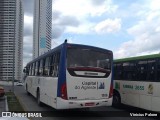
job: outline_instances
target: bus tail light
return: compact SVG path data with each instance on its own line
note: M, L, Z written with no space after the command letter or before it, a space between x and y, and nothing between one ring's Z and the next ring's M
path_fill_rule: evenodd
M66 83L64 83L63 85L62 83L61 90L61 98L67 100L68 98L67 94L67 90Z
M110 86L109 98L111 98L113 95L113 85Z

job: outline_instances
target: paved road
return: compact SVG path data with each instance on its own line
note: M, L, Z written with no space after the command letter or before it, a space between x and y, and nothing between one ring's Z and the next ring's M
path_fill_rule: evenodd
M76 113L72 112L67 112L68 116L62 117L56 117L48 118L50 117L38 118L31 118L31 120L54 120L52 119L60 120L64 119L71 120L69 119L78 120L82 119L85 120L100 120L98 119L105 120L121 120L119 119L126 120L156 120L156 118L148 117L115 117L105 117L104 113L105 114L110 114L111 110L112 112L115 111L117 113L122 114L120 113L126 114L124 113L129 114L128 109L133 109L131 108L126 107L119 109L118 109L111 107L101 107L97 108L92 108L88 111L85 111L86 114L87 112L90 116L88 117L70 117L74 115L71 115ZM19 99L21 103L26 111L41 111L52 112L53 116L59 114L56 110L46 105L41 106L43 107L38 106L34 97L30 95L29 97L27 93L26 93L23 87L24 86L15 86L15 93L16 95ZM11 90L11 88L10 86L6 86L5 89L5 91L7 91ZM98 117L95 117L95 113L95 112L92 111L101 111L99 112L98 113ZM79 111L81 112L77 113L81 116L83 116L83 114L84 112ZM92 117L93 115L94 117Z
M3 97L4 98L0 98L0 116L2 116L2 111L3 113L5 109L6 111L5 104L5 98Z

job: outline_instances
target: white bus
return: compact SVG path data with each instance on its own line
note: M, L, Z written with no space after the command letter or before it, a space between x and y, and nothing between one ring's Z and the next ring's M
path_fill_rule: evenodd
M135 57L120 59L115 60L114 63L114 90L113 95L114 93L113 100L113 105L116 106L120 105L120 103L148 110L153 111L160 111L160 54L153 54L155 55L150 55Z
M112 69L113 55L111 51L104 49L91 46L82 45L76 44L70 44L64 41L64 43L41 56L33 60L26 65L24 72L26 73L25 82L25 88L27 92L37 98L37 103L39 104L44 103L56 109L61 109L82 108L90 107L105 106L111 106L112 104L113 87L112 74Z

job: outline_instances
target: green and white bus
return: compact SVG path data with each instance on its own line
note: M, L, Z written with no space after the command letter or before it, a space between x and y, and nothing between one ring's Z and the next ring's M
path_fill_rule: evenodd
M135 57L120 59L118 59L114 61L114 87L113 106L121 105L120 104L120 103L148 110L153 111L160 111L160 54L155 54L151 55L141 56Z

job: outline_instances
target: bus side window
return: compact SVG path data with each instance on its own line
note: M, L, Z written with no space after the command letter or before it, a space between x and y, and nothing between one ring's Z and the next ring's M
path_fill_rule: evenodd
M60 52L57 53L56 62L56 77L58 77L59 68L60 58Z
M151 81L155 81L156 79L156 67L155 69L156 61L154 60L148 60L148 67L147 80Z
M28 77L29 73L29 66L27 66L26 69L26 74Z
M35 74L35 63L32 63L32 76L36 75Z
M55 69L56 59L56 55L57 57L56 53L53 57L53 65L52 63L53 69L52 76L55 77L55 76L56 72L55 74L56 68Z
M48 70L49 68L48 72L48 75L51 76L52 76L52 66L53 60L53 56L54 55L50 56L49 61L49 65Z
M113 75L114 73L113 77L114 75L114 79L117 79L116 68L116 64L115 63L113 64L114 70Z
M53 57L49 56L48 65L48 71L47 75L50 76L50 65L51 67L52 58Z
M41 77L43 74L43 59L40 60L40 64L39 71Z
M49 67L48 69L49 65L49 62L50 58L48 56L45 60L44 69L44 76L48 76L49 74L48 75Z
M124 62L123 65L123 80L129 80L129 62Z
M29 74L31 77L32 73L32 63L29 68Z
M28 71L27 72L28 76L29 76L30 70L30 65L29 65L26 67Z
M39 62L35 62L35 77L37 74L37 69L38 71L37 67L37 63Z
M160 59L158 59L157 66L157 80L155 81L160 82Z
M50 63L51 61L50 66L50 76L56 77L54 76L56 76L56 66L55 68L56 64L56 58L57 54L55 52L51 58L51 59Z
M50 63L48 67L49 70L50 68L49 72L49 76L57 77L58 75L58 70L60 59L60 53L58 52L56 53L55 53L51 56L50 60L49 64Z
M54 55L55 59L54 57L54 63L53 76L56 77L57 77L58 73L58 58L57 60L58 56L58 53L56 53L55 57Z
M118 80L122 80L123 78L123 67L121 63L117 63L116 66L115 70L116 74L116 79Z
M39 76L40 75L39 70L40 61L38 61L36 62L35 71L35 75Z
M49 76L53 76L53 72L54 66L53 68L54 62L54 53L51 57L50 61L50 65Z
M137 62L135 61L132 62L134 63L131 63L130 67L132 76L131 79L131 80L135 80L133 81L137 80Z
M147 61L139 61L138 64L138 80L142 81L146 81L147 77L148 66L147 65Z

